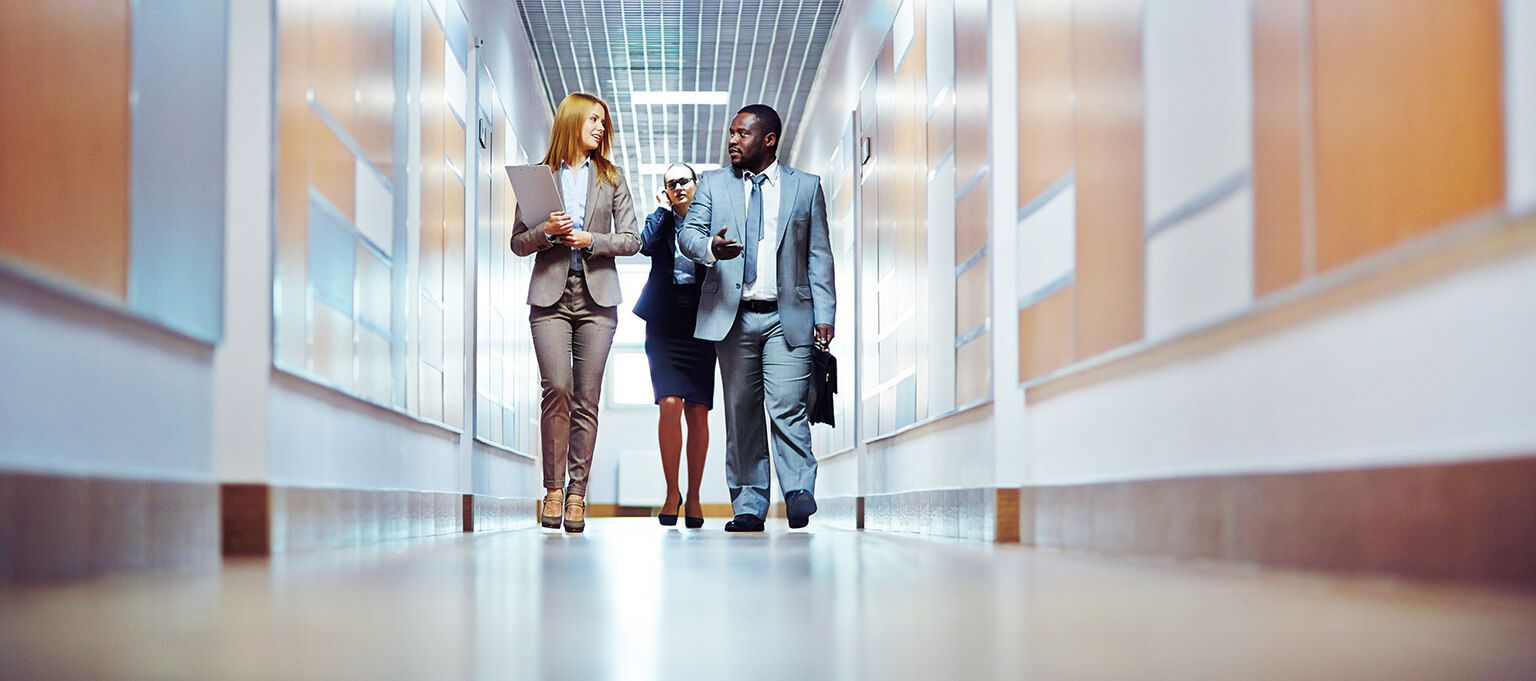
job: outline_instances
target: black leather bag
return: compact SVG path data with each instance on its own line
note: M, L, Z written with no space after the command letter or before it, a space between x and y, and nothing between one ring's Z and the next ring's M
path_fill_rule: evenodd
M812 372L808 388L807 410L811 424L823 423L835 427L834 396L837 391L837 360L824 345L817 343L812 348Z

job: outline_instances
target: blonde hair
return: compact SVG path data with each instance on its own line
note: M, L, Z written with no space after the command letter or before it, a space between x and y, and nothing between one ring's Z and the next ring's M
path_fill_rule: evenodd
M598 178L614 186L618 186L620 181L619 169L608 159L611 147L611 139L615 131L609 108L606 102L597 96L582 92L575 92L566 96L559 105L555 113L549 147L541 163L551 168L558 168L563 163L578 166L581 159L589 155ZM580 137L587 116L593 104L601 106L603 111L603 123L605 131L597 149L589 154L581 142Z

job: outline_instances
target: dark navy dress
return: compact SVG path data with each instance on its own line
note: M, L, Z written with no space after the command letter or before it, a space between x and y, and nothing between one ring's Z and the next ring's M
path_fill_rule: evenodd
M671 209L659 208L647 218L642 235L642 253L651 257L651 271L646 284L634 307L635 313L647 321L645 346L656 402L668 395L713 408L716 353L714 343L694 337L701 285L708 269L690 262L676 251L677 216ZM677 283L679 262L682 271L692 273L692 283Z

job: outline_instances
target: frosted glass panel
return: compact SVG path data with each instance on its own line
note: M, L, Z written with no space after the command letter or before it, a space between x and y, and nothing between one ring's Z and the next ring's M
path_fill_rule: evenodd
M359 159L355 161L356 203L355 212L358 230L377 248L387 256L392 254L393 238L393 197L381 178L371 168L366 161Z
M351 229L345 224L344 219L322 204L312 199L309 208L309 268L311 284L315 294L350 317L353 304L353 284L355 271L354 254L354 241Z
M1076 192L1074 181L1019 222L1018 251L1019 264L1016 279L1021 307L1029 305L1074 271L1076 260Z
M311 352L314 373L342 389L349 390L353 389L353 321L350 314L336 309L321 299L312 299L311 304L313 319L313 338Z
M129 303L135 311L206 340L218 339L222 325L222 268L224 252L225 144L225 2L182 2L174 0L137 0L132 13L132 99Z
M422 417L439 421L443 420L443 375L441 371L433 367L423 364L420 368L420 409Z
M927 31L926 35L927 57L927 101L930 107L944 90L952 88L955 75L954 56L954 27L953 0L930 0L926 8Z
M391 283L390 268L376 254L359 244L356 248L357 274L357 307L359 319L379 332L387 335L390 328L391 300Z
M460 62L453 54L453 48L449 45L445 45L445 94L450 107L461 120L469 121L470 117L466 115L467 79L465 71Z
M423 299L420 304L419 315L421 351L421 359L440 364L443 360L444 315L442 309L429 300Z
M357 389L360 395L379 404L388 404L391 385L390 345L388 339L367 329L360 329L358 333L358 382Z

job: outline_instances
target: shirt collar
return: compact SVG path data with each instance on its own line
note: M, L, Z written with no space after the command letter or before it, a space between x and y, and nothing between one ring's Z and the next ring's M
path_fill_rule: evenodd
M767 176L767 183L775 186L779 184L780 174L780 167L776 159L760 174ZM742 171L741 176L745 182L748 175L753 174L749 171Z

